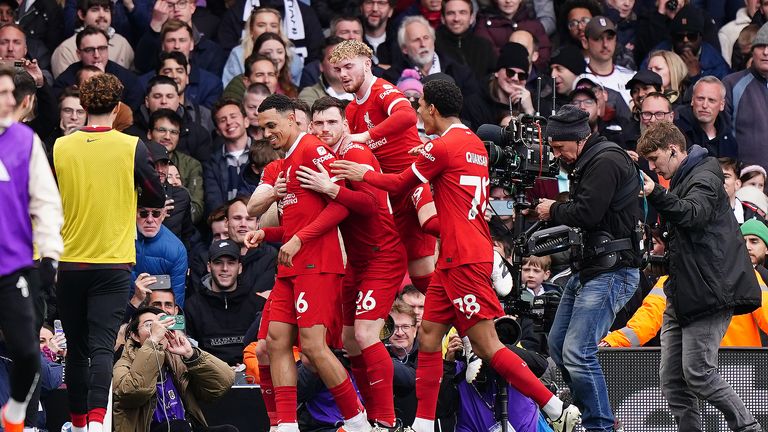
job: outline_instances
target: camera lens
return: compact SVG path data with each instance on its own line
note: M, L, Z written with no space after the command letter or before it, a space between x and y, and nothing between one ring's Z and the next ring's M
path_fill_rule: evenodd
M678 1L676 0L668 0L665 5L665 8L670 11L674 11L677 9L678 5Z

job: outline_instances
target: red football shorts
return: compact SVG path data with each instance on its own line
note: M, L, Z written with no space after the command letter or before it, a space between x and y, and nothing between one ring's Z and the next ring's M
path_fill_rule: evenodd
M461 335L481 320L493 319L504 315L502 307L491 284L490 276L492 269L492 263L472 263L444 269L437 268L427 290L423 320L454 326Z
M268 330L270 319L270 314L272 298L270 293L270 298L268 298L266 302L262 311L261 319L257 336L257 340L266 340L268 334Z
M418 209L427 204L434 201L428 184L423 184L418 186L406 194L390 196L395 224L400 234L401 240L405 247L409 262L421 258L435 255L436 238L424 232L421 227L418 217Z
M390 312L391 308L407 270L407 261L402 248L396 250L384 252L375 255L367 262L360 264L347 263L347 272L343 279L342 292L343 325L348 326L353 326L355 320L375 320L386 317Z
M270 321L274 321L297 325L300 329L322 324L330 331L341 328L341 305L340 301L341 283L343 275L328 273L299 275L285 278L277 278L270 296Z

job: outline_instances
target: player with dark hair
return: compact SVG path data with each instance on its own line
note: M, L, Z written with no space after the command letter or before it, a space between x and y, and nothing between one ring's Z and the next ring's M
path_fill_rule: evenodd
M329 59L339 77L346 92L354 93L355 97L346 108L346 117L349 123L351 134L345 137L344 143L365 143L377 158L384 173L400 173L416 160L408 151L422 144L416 128L417 116L411 104L395 86L385 80L375 77L372 72L372 51L365 43L354 40L345 40L335 47ZM419 222L418 211L433 202L429 188L417 188L413 190L399 191L391 195L394 218L407 253L409 262L408 269L412 283L421 291L425 293L434 269L434 255L436 238L424 232Z
M391 192L408 190L422 183L432 182L440 224L441 243L436 272L429 286L419 337L420 346L416 376L416 396L419 403L413 427L415 432L432 432L442 371L441 340L451 326L455 326L460 334L468 336L477 355L489 364L514 387L523 394L532 398L554 423L557 430L562 430L564 420L571 417L574 407L563 410L563 403L538 381L522 360L499 341L492 319L505 315L490 283L493 260L492 240L484 216L489 193L488 156L482 141L463 124L458 117L462 104L462 96L458 86L445 80L434 80L425 84L418 110L428 134L440 134L422 148L416 162L399 174L383 174L351 161L337 161L332 164L332 174L353 181L364 181Z
M317 137L301 132L296 122L295 102L284 95L274 94L265 99L259 107L259 123L274 148L286 150L286 157L281 163L287 189L283 200L283 226L248 232L244 243L249 247L255 247L264 241L283 241L278 256L278 276L270 296L270 312L267 343L274 387L276 422L280 431L298 431L296 414L297 398L296 388L297 372L292 348L299 333L302 351L317 369L318 374L333 396L345 420L344 426L338 430L350 432L367 432L371 430L364 411L346 371L329 347L325 337L336 340L338 335L341 282L344 271L341 250L336 227L349 213L346 207L334 201L327 203L325 196L302 187L295 176L301 166L322 166L328 171L336 156Z
M379 336L406 271L405 251L401 243L391 212L387 193L363 182L349 182L347 189L335 184L321 165L317 167L318 171L304 165L296 174L302 186L326 195L349 209L351 214L340 226L348 259L342 288L343 340L350 362L355 381L365 401L368 418L376 422L380 430L400 430L395 417L394 401L392 397L394 369L390 356ZM344 116L344 101L326 96L316 100L312 107L311 130L342 159L355 162L380 172L379 163L367 146L357 143L341 144L349 129Z

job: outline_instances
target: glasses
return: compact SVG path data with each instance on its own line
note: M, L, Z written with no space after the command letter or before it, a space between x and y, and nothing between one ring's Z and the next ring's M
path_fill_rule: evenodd
M698 40L700 36L699 33L695 32L685 32L683 33L678 33L674 35L675 40L679 41L683 41L687 39L689 41L694 41Z
M103 46L93 47L86 47L79 50L89 55L93 55L98 49L99 54L103 54L107 53L108 48L107 44Z
M587 107L591 107L595 105L597 103L592 99L584 99L582 100L574 100L573 99L572 104L580 107L582 106Z
M380 8L384 8L388 6L389 6L389 2L385 0L377 0L379 1L373 0L365 0L363 3L364 6L369 7L377 6Z
M86 112L82 109L77 109L66 107L68 108L62 108L62 113L68 116L70 116L76 113L79 117L85 116Z
M661 111L655 112L644 111L640 113L642 118L642 119L647 121L650 120L655 117L656 120L664 120L665 116L666 116L672 113L670 112L665 112Z
M516 77L517 75L517 79L522 82L527 81L528 77L528 73L527 72L517 71L511 68L507 68L506 67L505 72L508 78L512 79Z
M170 10L178 10L183 9L187 7L189 3L188 0L182 0L175 3L166 2L167 5Z
M174 136L178 136L180 134L180 130L176 129L170 129L163 127L160 127L152 129L160 134L164 134L169 133Z
M157 209L155 210L139 210L138 213L139 217L144 219L148 218L150 214L151 214L153 218L160 218L163 212L163 210Z
M394 332L402 331L403 332L407 332L416 326L412 325L406 324L404 325L394 325L393 328Z
M591 17L585 17L578 20L572 20L568 21L568 28L571 29L575 28L579 26L585 26L591 21Z

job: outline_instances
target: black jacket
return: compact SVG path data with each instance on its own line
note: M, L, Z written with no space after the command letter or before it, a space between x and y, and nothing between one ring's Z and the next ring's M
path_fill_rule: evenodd
M178 144L176 150L191 156L202 163L210 159L214 150L211 135L203 126L196 122L194 117L186 110L182 106L176 111L182 118L182 124ZM133 113L134 123L124 132L146 140L149 125L149 113L145 105L142 105Z
M496 56L491 42L486 39L476 35L472 32L468 31L460 35L453 34L446 26L442 25L436 29L436 48L450 57L454 60L470 68L473 72L478 82L482 82L491 73L495 70L496 60Z
M194 66L200 67L208 71L217 76L221 76L227 57L226 51L218 44L214 42L207 36L198 32L197 28L193 27L194 48L191 53L189 61ZM149 28L141 37L137 45L135 50L137 54L134 61L134 66L139 73L144 73L156 70L159 64L159 55L161 51L162 42L160 33Z
M480 89L478 81L470 68L459 63L451 57L436 50L435 52L439 59L441 71L454 78L455 81L465 98L470 95L478 93ZM404 57L402 61L398 61L383 73L382 78L394 84L396 84L405 69L415 67Z
M658 184L647 199L659 212L668 234L666 241L669 258L669 276L664 286L665 293L674 308L679 324L683 326L716 312L733 308L735 315L748 313L761 306L761 293L737 223L723 185L724 177L718 161L708 156L704 148L694 145L671 180L669 192Z
M192 223L191 214L191 198L189 192L186 188L165 184L165 188L167 197L174 200L172 213L164 219L163 224L165 226L175 234L184 245L186 250L189 251L194 237L195 237L196 231Z
M637 30L635 37L635 43L634 56L636 64L641 64L654 47L665 40L671 40L671 28L672 20L665 15L659 14L655 7L651 7L646 10L639 13L637 19L635 26ZM708 43L720 51L718 32L719 28L709 14L705 11L699 8L695 8L697 12L701 14L704 20L703 41ZM653 1L649 3L653 6Z
M235 365L243 362L243 338L252 323L257 312L263 309L266 300L257 294L250 287L239 284L234 292L220 293L211 291L211 274L203 278L204 290L190 297L185 306L186 324L188 334L198 342L201 349L212 354L230 365Z
M696 143L707 150L709 155L715 157L727 157L738 158L738 148L736 140L731 130L731 126L730 122L726 120L726 114L723 112L719 113L715 121L716 137L710 140L695 117L691 105L682 105L676 112L677 115L673 123L682 131L686 138L688 149Z
M238 279L238 283L247 287L256 292L264 292L272 289L275 282L277 250L268 244L263 244L257 248L249 249L247 253L241 257L241 261L243 269Z
M115 75L124 86L122 101L132 109L136 109L143 102L145 91L141 86L136 75L129 70L110 60L109 60L105 68L105 72ZM63 72L58 76L54 82L54 92L57 98L61 95L66 87L76 84L77 73L83 66L82 60L72 64ZM139 137L145 139L146 135Z
M15 21L24 29L27 39L37 39L44 43L49 53L53 53L58 46L64 39L62 30L64 25L62 8L57 4L55 0L36 0L27 11L21 12L21 8L18 8L16 12Z
M640 189L637 168L626 152L603 150L594 157L582 170L582 175L578 186L571 182L570 198L566 203L554 203L549 211L554 225L563 224L573 227L581 228L585 234L601 231L608 232L616 239L632 238L633 231L641 218L641 211L637 201L633 200L622 208L616 211L610 207L615 194L631 181L637 181L637 191ZM580 272L581 282L586 281L602 273L624 267L639 267L640 255L635 250L625 250L620 253L620 261L610 269L602 269L587 261ZM588 140L580 154L583 155L590 147L606 140L603 136L593 135Z

